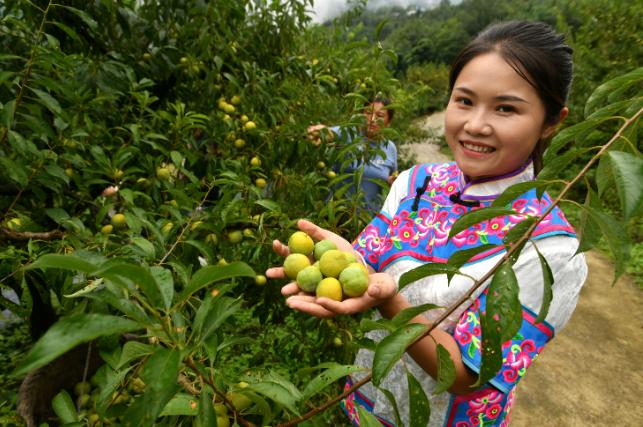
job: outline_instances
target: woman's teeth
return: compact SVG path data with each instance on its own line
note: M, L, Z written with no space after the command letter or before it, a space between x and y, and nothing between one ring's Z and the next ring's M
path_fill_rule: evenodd
M464 142L462 142L463 147L469 150L481 153L489 153L495 151L495 149L491 147L485 146L476 145Z

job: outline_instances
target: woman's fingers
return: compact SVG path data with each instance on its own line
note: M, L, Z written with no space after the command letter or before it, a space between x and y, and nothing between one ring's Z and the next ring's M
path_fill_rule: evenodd
M300 293L302 291L299 287L296 282L292 282L285 285L281 288L281 291L282 295L287 296L295 295Z
M395 282L391 276L385 273L374 273L369 276L369 285L367 289L367 295L375 299L380 300L391 298L397 291L397 287Z
M289 251L288 246L282 243L278 240L274 240L272 246L274 252L283 257L285 257L289 255Z
M304 295L296 295L298 296L293 296L286 299L286 303L290 308L318 317L325 318L332 317L336 314L327 309L316 302L316 298L314 296Z
M265 273L267 278L276 279L281 279L286 278L286 276L283 267L273 267L268 269L267 269Z

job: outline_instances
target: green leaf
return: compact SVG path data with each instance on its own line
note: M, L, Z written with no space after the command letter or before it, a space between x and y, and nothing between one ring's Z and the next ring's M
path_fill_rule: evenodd
M610 151L608 154L611 161L613 174L616 184L617 191L620 198L624 221L628 221L639 210L643 196L643 160L640 156L636 156L625 152L617 151Z
M598 224L602 233L605 238L612 253L615 265L615 275L612 284L613 286L616 281L625 271L628 262L630 258L630 239L622 223L614 219L608 215L594 208L587 206L583 206L583 209L587 211L594 223Z
M98 267L78 257L71 255L46 254L40 257L26 268L30 269L59 268L65 270L78 271L90 274L97 270Z
M409 307L397 313L391 320L391 325L396 328L408 323L412 319L416 316L433 309L443 308L437 305L428 303L422 305Z
M491 379L495 377L502 367L503 358L502 355L502 344L499 332L493 328L493 326L487 323L488 316L481 316L480 320L482 331L482 337L480 351L482 355L479 375L477 381L472 387L476 388L486 383ZM473 351L473 345L469 348Z
M255 203L267 209L268 211L279 212L281 211L281 208L279 204L269 199L260 199L262 200L257 200Z
M593 146L587 148L571 149L563 154L561 155L557 155L551 159L543 160L545 165L538 175L538 179L549 180L559 179L561 171L568 167L570 163L578 157L587 152L594 150Z
M384 20L380 21L376 27L375 32L375 38L376 40L380 40L381 33L383 29L388 23L389 20L387 19L382 19Z
M596 169L595 180L598 192L598 197L603 197L605 190L609 189L614 185L613 180L613 175L611 169L611 161L609 156L600 156L598 167Z
M553 296L552 287L554 283L554 278L550 266L535 244L533 244L534 248L535 248L539 258L543 275L543 301L538 315L534 323L540 323L544 321L547 315Z
M90 293L104 288L103 279L97 279L92 281L91 281L85 286L79 290L70 294L64 294L63 296L66 298L78 298L86 295Z
M552 140L543 157L543 163L547 165L556 159L559 155L560 150L572 141L589 132L596 128L604 122L611 119L610 117L598 117L600 118L589 119L566 128L560 131ZM541 179L539 173L538 178ZM556 170L560 171L561 169Z
M337 364L329 367L308 383L302 393L302 401L309 401L311 397L320 392L325 388L334 383L341 378L345 377L355 372L364 371L364 368L353 365L341 365Z
M455 366L448 350L442 344L437 344L438 368L437 387L432 394L436 395L448 390L453 384L456 378Z
M158 308L164 307L164 300L158 284L150 272L145 268L116 259L112 262L111 260L107 262L98 270L93 273L97 275L117 282L123 283L122 278L127 279L140 288L154 306Z
M503 239L503 242L507 248L509 248L524 236L529 228L538 220L538 217L532 216L528 216L521 221L513 226L506 234ZM520 255L518 253L516 256Z
M373 384L379 386L384 378L393 367L400 359L405 352L407 347L411 344L428 330L428 326L423 324L413 323L404 326L398 329L380 341L376 349L373 361Z
M60 7L64 8L77 15L92 31L96 31L98 24L90 15L83 11L70 6L58 5Z
M247 388L267 397L278 404L284 407L294 414L298 415L299 413L296 404L302 398L301 393L297 390L295 386L271 372L272 375L269 376L262 381L250 384Z
M164 348L159 348L147 361L143 367L141 378L146 384L145 392L134 400L129 406L124 414L124 418L129 422L128 425L153 425L155 421L167 404L176 393L179 387L177 381L181 364L181 358L179 350Z
M155 349L153 345L143 343L135 341L129 341L124 344L121 352L119 361L117 365L116 364L116 369L120 369L120 368L134 360L140 359L153 353Z
M398 407L395 397L392 392L388 390L383 388L379 388L379 392L380 391L385 395L388 400L390 405L392 406L395 418L395 425L398 426L403 426Z
M74 403L71 397L67 391L63 389L63 390L56 394L52 400L52 407L55 413L60 420L61 424L67 424L71 423L78 422L78 417Z
M533 188L536 188L542 191L548 187L548 183L536 180L531 181L523 182L511 186L504 190L502 194L495 199L490 206L497 207L509 207L505 205L507 205L515 200L515 199L524 194Z
M170 309L174 295L174 282L172 272L169 270L159 266L152 266L150 271L157 284L158 288L160 291L163 299L165 310L168 311Z
M459 269L445 263L427 263L406 272L399 278L399 290L401 290L409 284L428 276L440 274L454 275L459 273Z
M100 314L79 314L60 319L36 342L24 359L21 366L15 371L16 375L21 375L46 364L81 343L90 341L100 336L124 333L139 329L140 325L134 321L115 316Z
M45 213L53 220L59 225L70 219L70 215L63 209L59 208L47 208L49 209L45 209Z
M503 263L498 269L494 275L488 290L486 306L486 310L487 324L491 325L494 331L499 333L503 343L513 338L520 329L522 322L522 307L519 298L519 288L517 279L511 265L507 263Z
M53 113L60 116L62 109L60 105L56 99L46 92L34 88L30 88L36 95L43 105L49 109Z
M27 185L29 181L29 178L23 165L17 162L11 160L10 158L2 156L0 159L0 165L4 170L10 179L19 185L23 187Z
M601 237L600 227L592 218L587 209L582 208L580 214L580 226L576 228L579 242L577 253L585 252L593 248L600 241ZM601 206L601 202L597 194L588 185L584 206L600 209Z
M601 103L603 103L616 89L624 89L633 85L638 84L643 80L643 66L625 74L617 77L602 84L597 88L594 91L587 100L585 106L585 117L586 117L593 113Z
M212 402L212 396L209 387L203 387L201 391L200 397L200 401L198 407L197 422L203 427L217 426L217 419Z
M471 211L462 216L453 224L449 234L449 239L464 230L474 225L493 218L509 215L514 215L517 213L512 209L501 207L488 207Z
M479 254L499 246L500 245L494 244L485 244L487 245L482 245L472 248L460 250L452 254L449 258L447 262L450 266L456 269L460 269L464 265L472 258Z
M153 244L148 240L144 238L139 236L131 237L131 243L137 247L141 250L145 258L153 259L156 255L156 250Z
M360 424L360 427L381 427L382 425L374 415L363 407L362 405L358 405L358 415Z
M197 402L194 396L184 393L177 393L165 406L159 415L160 416L195 416L199 413L200 405L194 406ZM212 407L212 403L208 406Z
M199 342L206 340L214 332L215 332L224 321L240 309L242 303L241 299L234 299L227 297L220 297L215 299L205 318L203 327L199 328L198 334Z
M254 278L256 274L248 265L242 262L234 262L224 266L207 266L197 271L193 276L189 283L178 298L178 303L183 303L195 292L215 282L229 279L237 277L250 277Z
M426 427L428 424L431 410L429 401L420 383L411 373L407 371L407 377L409 401L409 427Z

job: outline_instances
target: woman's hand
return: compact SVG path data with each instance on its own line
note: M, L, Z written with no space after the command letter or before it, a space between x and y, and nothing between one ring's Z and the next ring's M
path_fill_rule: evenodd
M320 298L300 290L296 282L289 283L282 288L282 294L288 297L285 304L294 309L319 317L330 317L340 314L350 314L359 313L378 305L395 295L397 287L392 277L384 273L369 274L369 285L365 294L359 297L349 298L341 302L322 297ZM338 235L328 230L322 228L307 220L299 220L297 224L300 230L304 231L315 240L331 240L339 250L350 252L354 251L350 242ZM274 267L266 270L266 276L275 279L282 279L286 277L282 267ZM273 243L273 250L278 254L284 257L288 256L289 251L287 246L276 239Z
M325 129L327 133L325 137L327 142L333 142L333 132L329 130L327 126L323 124L318 124L316 125L312 125L307 128L307 137L315 146L319 146L322 141L321 131Z

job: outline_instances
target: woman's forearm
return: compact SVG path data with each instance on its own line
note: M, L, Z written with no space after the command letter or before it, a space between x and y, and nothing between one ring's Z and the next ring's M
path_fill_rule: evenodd
M450 354L455 366L455 380L450 389L451 392L458 395L465 395L470 393L474 390L470 386L476 382L477 378L476 374L469 370L463 363L460 350L454 338L448 333L436 327L430 335L425 337L407 349L410 356L430 375L437 380L438 371L437 344L443 345ZM401 294L397 294L379 305L378 309L383 317L390 319L403 310L412 306ZM431 322L424 315L420 315L413 318L411 322L424 324L430 326Z

